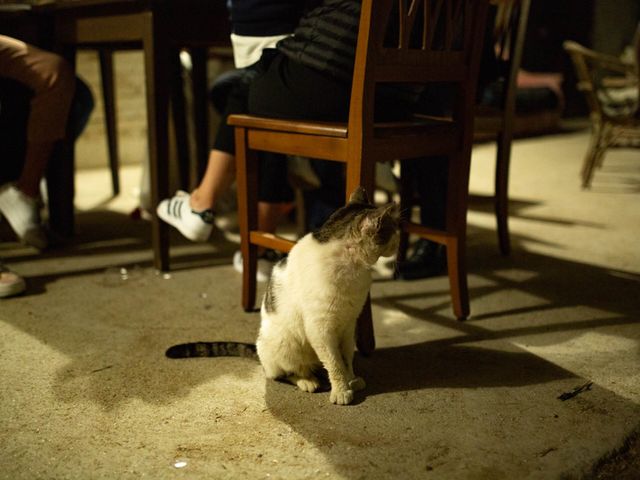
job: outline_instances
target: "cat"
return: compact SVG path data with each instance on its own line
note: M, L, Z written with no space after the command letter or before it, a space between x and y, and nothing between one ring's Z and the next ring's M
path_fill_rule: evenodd
M267 378L287 380L306 392L314 392L320 384L315 373L321 366L325 368L331 385L330 401L343 406L352 402L354 391L365 387L365 381L353 373L356 321L364 305L371 283L371 271L379 256L392 256L398 248L398 208L394 203L379 208L370 204L363 189L359 187L351 196L347 205L337 210L320 229L303 237L285 258L275 265L261 307L261 323L256 348Z
M335 404L344 405L353 402L354 392L365 388L365 381L353 372L356 321L365 303L372 281L372 267L381 256L391 256L397 251L398 243L399 209L394 203L379 207L369 203L365 190L360 187L351 195L348 204L333 213L323 226L299 240L288 254L274 266L261 305L261 323L254 351L253 345L230 342L205 342L177 345L166 351L169 358L183 358L195 356L235 356L254 357L256 353L268 379L289 381L305 392L314 392L321 386L317 375L325 368L331 386L330 401Z

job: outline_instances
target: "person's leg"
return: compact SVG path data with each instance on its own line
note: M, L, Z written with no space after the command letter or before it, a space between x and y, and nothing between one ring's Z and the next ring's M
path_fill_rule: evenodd
M262 73L267 63L266 59L253 66L237 71L229 78L225 80L225 84L230 81L234 84L229 90L222 121L217 132L213 147L210 153L205 171L197 187L189 195L179 191L173 198L161 201L157 210L158 214L163 220L177 228L188 238L198 241L205 241L211 232L213 225L213 216L217 202L224 195L235 179L235 129L226 123L226 119L230 114L247 112L247 97L250 84L257 75ZM274 174L269 166L261 177L261 188L260 197L261 203L259 211L259 224L270 232L274 232L281 216L282 207L280 198L272 198L269 194L265 197L263 185L270 185L269 190L279 192L285 190L285 186L278 183L284 175ZM264 202L275 202L272 207Z
M5 36L0 36L0 68L3 76L17 80L32 89L33 94L27 128L27 149L24 170L15 185L26 194L36 198L39 194L39 183L44 173L54 143L65 137L68 115L75 88L75 80L71 67L58 55L41 50L25 43Z
M234 113L246 113L246 101L248 86L251 79L255 74L255 69L248 68L237 72L242 74L233 77L233 84L229 91L224 112L202 177L198 185L190 194L185 192L177 192L173 197L161 201L157 207L156 212L162 220L178 229L183 235L193 241L207 241L213 229L213 221L215 208L218 201L226 192L235 179L235 133L233 128L226 123L227 116Z
M20 175L22 171L26 149L26 129L29 112L29 104L32 94L31 90L23 84L12 79L0 77L0 160L0 185L10 182L15 182Z
M235 178L235 155L219 150L215 149L210 151L206 170L199 184L191 193L190 205L192 209L197 211L210 210L214 210L218 199L226 192L233 182Z
M54 144L65 136L70 106L74 91L75 81L71 67L60 56L41 50L9 37L0 36L0 70L3 76L19 81L29 87L33 92L27 126L27 143L23 170L14 185L4 187L0 193L0 210L7 219L16 233L22 240L39 248L44 248L47 242L44 233L41 229L37 200L39 196L39 186L50 157Z
M273 59L265 73L254 80L249 91L248 108L249 113L277 118L293 119L330 120L340 121L347 119L350 93L350 86L294 61L283 55L279 55ZM344 203L344 178L342 165L324 161L312 161L313 167L323 185L318 189L305 193L305 206L310 226L314 226L329 215L333 210ZM282 181L288 189L286 172L280 175L274 174L271 180L273 186ZM322 86L322 95L318 94L319 85ZM266 171L261 171L262 176L267 176Z
M238 83L243 81L243 77L246 69L233 69L222 73L216 77L209 91L209 99L213 107L219 115L223 115L226 110L228 98L229 98L233 90Z
M76 77L75 92L72 101L69 127L73 136L74 140L78 138L84 130L89 121L90 117L95 105L94 97L89 87L80 77Z
M437 229L444 229L446 222L446 201L448 177L448 157L440 156L427 159L404 160L402 167L402 175L408 175L413 181L413 191L418 192L421 225ZM443 245L424 239L419 239L414 245L412 255L404 261L398 263L396 269L398 278L409 280L425 278L444 274L446 270L446 250Z

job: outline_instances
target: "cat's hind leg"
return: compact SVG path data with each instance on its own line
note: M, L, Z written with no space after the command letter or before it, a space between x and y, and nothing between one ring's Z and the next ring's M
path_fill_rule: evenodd
M286 377L287 381L297 386L300 390L311 393L315 392L319 388L320 384L319 380L312 374L304 377L293 374Z
M316 391L320 385L320 383L316 376L312 373L292 373L284 369L275 362L271 362L263 360L262 363L265 374L268 379L275 380L284 380L296 386L301 390L307 392L312 393Z

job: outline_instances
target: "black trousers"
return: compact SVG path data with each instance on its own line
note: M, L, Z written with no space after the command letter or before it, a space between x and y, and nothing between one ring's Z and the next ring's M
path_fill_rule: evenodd
M266 50L259 62L246 68L230 72L219 77L211 88L210 98L213 105L221 114L222 118L212 148L235 155L235 130L225 122L229 115L233 114L254 113L249 110L248 105L249 93L255 79L264 73L269 64L275 50ZM293 192L287 180L287 160L285 155L271 152L259 152L260 157L259 168L259 189L258 196L259 200L272 203L289 202L293 200Z

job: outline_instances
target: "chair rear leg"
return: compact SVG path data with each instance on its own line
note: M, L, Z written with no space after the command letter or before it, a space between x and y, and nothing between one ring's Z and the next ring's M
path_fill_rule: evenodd
M356 343L358 350L362 355L367 356L371 354L375 349L375 340L372 319L371 300L369 294L357 321L356 332Z
M402 221L410 221L413 204L413 191L411 181L408 177L408 175L402 175L402 161L400 165L401 170L400 181L400 212ZM399 239L399 245L396 260L400 262L406 259L409 242L409 233L401 227Z
M510 252L510 239L508 223L508 208L509 204L508 191L509 172L511 149L511 133L504 131L498 136L498 145L496 162L495 183L495 195L494 199L498 238L500 251L502 255L508 255Z

